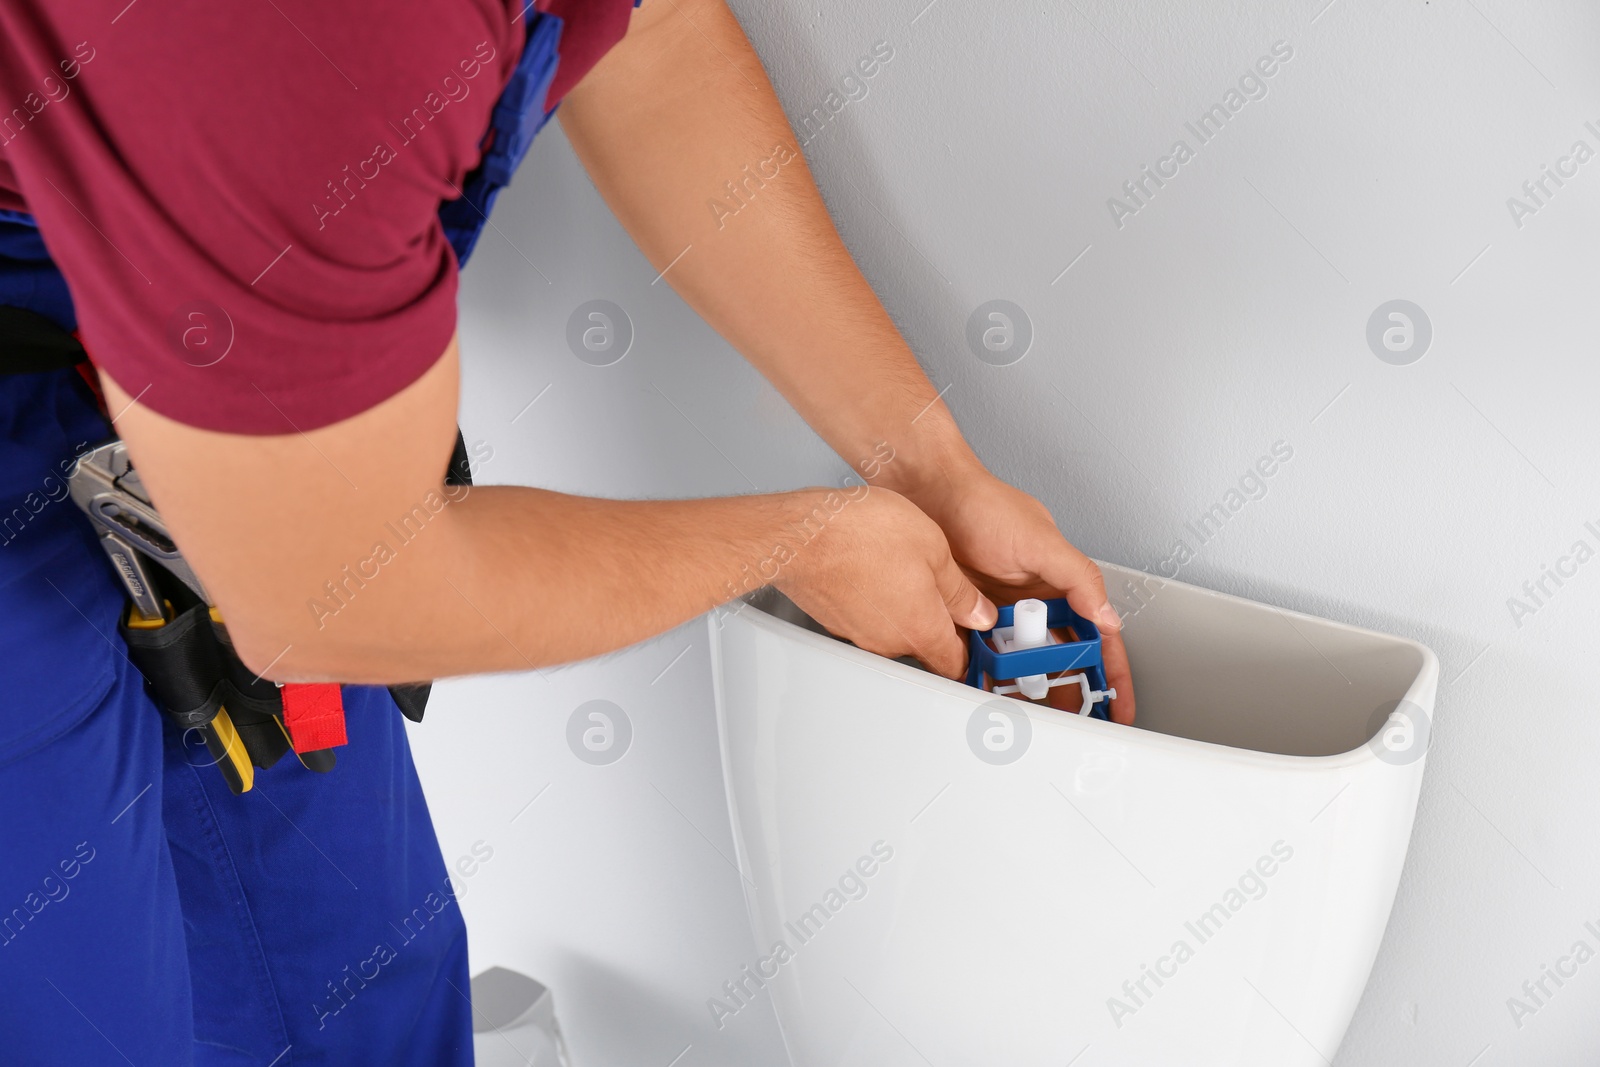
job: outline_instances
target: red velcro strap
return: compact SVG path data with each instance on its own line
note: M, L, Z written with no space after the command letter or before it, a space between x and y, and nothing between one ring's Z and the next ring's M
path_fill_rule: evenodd
M295 753L302 753L344 746L347 742L340 685L333 683L302 684L286 683L280 688L285 721Z

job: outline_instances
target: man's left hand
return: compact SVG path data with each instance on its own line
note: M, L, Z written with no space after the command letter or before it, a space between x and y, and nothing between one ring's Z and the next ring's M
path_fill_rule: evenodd
M1124 725L1133 723L1135 704L1128 658L1120 631L1122 622L1110 603L1099 567L1064 538L1046 507L1030 495L998 479L979 465L966 472L941 479L937 489L908 495L944 530L954 556L978 588L996 604L1013 604L1020 599L1065 596L1074 611L1099 626L1107 683L1119 693L1112 702L1111 719Z

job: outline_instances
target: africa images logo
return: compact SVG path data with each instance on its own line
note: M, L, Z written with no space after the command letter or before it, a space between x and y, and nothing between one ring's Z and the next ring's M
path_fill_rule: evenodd
M633 735L631 720L621 707L608 700L596 699L582 704L570 714L566 728L567 746L579 760L593 766L604 766L619 761L629 749Z

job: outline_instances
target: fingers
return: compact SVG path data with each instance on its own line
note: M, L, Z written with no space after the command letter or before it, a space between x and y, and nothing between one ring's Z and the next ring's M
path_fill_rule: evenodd
M1132 725L1135 717L1135 700L1129 661L1121 633L1103 633L1102 638L1102 655L1108 686L1116 690L1118 695L1111 703L1110 714L1112 721L1125 725Z
M889 613L888 606L875 603L862 589L853 586L855 593L872 615L876 616L877 624L847 635L858 646L889 659L911 654L930 671L947 678L959 680L964 677L968 658L965 640L952 623L950 616L934 607L935 602L926 586L921 587L926 600L916 597L924 605L904 614L897 610L898 622Z
M1012 604L1024 598L1049 599L1063 595L1075 613L1095 623L1100 632L1107 684L1119 692L1109 712L1114 721L1130 725L1134 717L1134 697L1129 662L1121 635L1122 620L1111 604L1099 566L1065 539L1042 504L986 474L964 502L969 506L928 513L937 516L966 579L963 583L940 571L940 591L953 620L963 626L988 628L996 617L991 603ZM1059 695L1052 691L1051 705L1066 699L1066 686ZM973 601L977 590L988 597ZM978 513L986 517L984 522L973 521ZM963 609L975 606L975 612L964 615Z
M889 491L874 492L866 499L872 503L852 510L847 518L830 528L822 550L808 554L801 565L788 569L780 586L796 603L834 633L871 652L891 658L912 654L929 670L947 678L961 680L968 660L966 638L956 627L990 629L998 619L998 611L956 564L941 529L908 500Z
M1110 603L1103 577L1097 565L1058 534L1051 551L1041 563L1038 572L1048 584L1061 590L1071 606L1079 615L1095 623L1106 636L1121 631L1121 618Z
M933 574L936 590L945 607L949 622L966 629L989 630L998 620L998 609L970 580L947 553L934 567ZM929 670L948 678L959 680L964 676L967 665L968 651L964 636L943 620L938 620L929 633L920 636L913 653Z
M968 578L992 603L1009 605L1028 598L1047 600L1061 596L1060 591L1037 578L1022 584L995 578L963 564L962 569Z
M962 680L967 667L967 647L962 637L953 627L945 626L942 631L919 641L912 654L930 671L953 680Z
M912 634L891 622L892 633L884 633L878 640L856 641L858 645L876 653L891 658L909 654L917 659L926 669L943 677L955 680L963 680L967 666L968 652L964 638L946 618L940 617L926 621Z
M994 626L998 617L997 608L974 584L953 558L946 554L935 570L935 583L954 624L970 629L987 630Z
M959 680L964 676L968 657L965 639L955 626L988 629L997 617L997 610L971 583L946 553L942 559L932 563L931 570L935 594L943 602L944 612L919 611L912 618L917 631L909 635L900 633L911 646L910 651L927 669L944 677Z
M1134 722L1135 704L1130 665L1121 633L1122 621L1111 603L1098 565L1052 530L1050 549L1038 568L1039 575L1048 586L1061 591L1074 611L1095 623L1101 632L1103 658L1108 686L1118 691L1118 697L1112 701L1110 715L1113 721L1126 725ZM1031 595L1046 599L1056 594L1049 592L1019 592L1011 600Z

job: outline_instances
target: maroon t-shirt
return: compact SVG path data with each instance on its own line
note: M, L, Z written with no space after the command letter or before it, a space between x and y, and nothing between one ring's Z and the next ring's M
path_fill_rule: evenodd
M31 212L73 295L83 339L95 363L141 404L191 426L238 433L275 434L314 429L362 412L414 382L441 355L456 327L457 266L436 214L477 164L492 107L519 59L526 33L521 0L393 0L363 5L315 0L220 5L196 0L9 1L0 7L0 210ZM622 36L633 5L629 0L540 0L565 22L552 105Z

